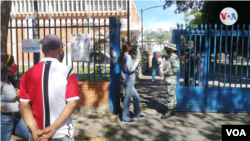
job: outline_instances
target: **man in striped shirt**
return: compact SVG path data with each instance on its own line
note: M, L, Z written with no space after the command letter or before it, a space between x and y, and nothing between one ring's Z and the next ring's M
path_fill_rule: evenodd
M75 108L77 104L77 100L79 99L79 92L78 83L77 79L76 74L71 68L61 63L63 59L64 54L63 49L63 44L62 40L58 37L54 35L47 35L41 42L43 47L42 49L45 56L39 63L34 66L24 74L21 80L20 85L20 105L19 105L22 116L24 120L28 126L32 134L34 140L45 140L49 139L53 141L55 140L66 141L74 141L74 129L71 118L71 115Z

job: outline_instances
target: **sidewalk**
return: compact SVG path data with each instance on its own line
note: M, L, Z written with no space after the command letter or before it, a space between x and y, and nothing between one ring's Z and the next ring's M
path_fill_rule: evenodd
M162 77L156 76L157 83L151 84L151 76L143 76L140 81L136 85L136 89L140 96L140 101L142 113L145 117L144 119L138 120L133 124L121 124L121 113L117 116L113 114L107 115L101 115L97 113L90 115L79 115L81 116L73 115L72 117L75 129L75 140L78 141L90 141L88 140L95 141L217 141L221 140L221 126L227 124L244 124L242 125L250 124L250 113L212 113L178 112L174 116L169 119L160 119L165 107L165 95L166 89ZM132 115L133 110L132 101L130 109ZM18 140L19 139L14 139L10 141Z

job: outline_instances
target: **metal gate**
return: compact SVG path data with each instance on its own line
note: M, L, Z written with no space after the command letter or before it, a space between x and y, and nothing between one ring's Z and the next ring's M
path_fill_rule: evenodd
M250 61L249 57L250 51L250 24L247 27L238 25L236 31L233 25L229 27L221 25L219 30L215 24L213 30L211 24L203 27L202 23L199 30L197 24L194 30L192 25L183 29L183 25L177 25L177 30L173 31L172 40L177 46L179 53L182 59L180 66L180 70L178 73L178 81L176 93L177 93L177 111L183 111L208 112L250 112L250 88L249 65ZM192 40L194 44L194 50L190 49L186 50L186 44L189 40L189 45L190 47ZM200 86L202 78L202 74L204 74L204 86ZM204 50L204 61L203 63L201 55ZM204 73L203 72L202 65L204 63Z

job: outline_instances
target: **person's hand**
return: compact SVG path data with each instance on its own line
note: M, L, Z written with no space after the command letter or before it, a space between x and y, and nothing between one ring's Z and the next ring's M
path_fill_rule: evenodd
M2 107L1 108L1 112L6 112Z
M138 56L137 54L136 59L141 59L139 55Z
M19 101L20 100L19 93L19 89L16 88L16 100Z
M160 72L160 76L163 76L164 74L164 72Z
M42 136L44 132L44 131L39 129L38 127L37 129L33 130L32 133L33 139L36 141L43 141L46 139L42 137Z
M49 126L43 129L44 132L43 133L42 137L46 139L50 139L55 133L57 129L53 127L53 125Z
M112 56L116 55L116 52L112 50L111 49L111 54Z

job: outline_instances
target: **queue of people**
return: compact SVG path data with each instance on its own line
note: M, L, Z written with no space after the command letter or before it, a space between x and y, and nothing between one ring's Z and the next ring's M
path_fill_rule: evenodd
M41 42L42 46L42 50L45 57L22 76L20 83L20 92L17 88L17 84L11 75L17 71L13 55L1 53L1 132L1 141L9 141L12 134L13 134L29 141L48 141L46 140L55 141L74 141L74 129L71 118L71 115L77 105L77 101L79 98L79 93L78 82L75 71L62 63L64 57L63 44L62 40L55 35L47 35Z

